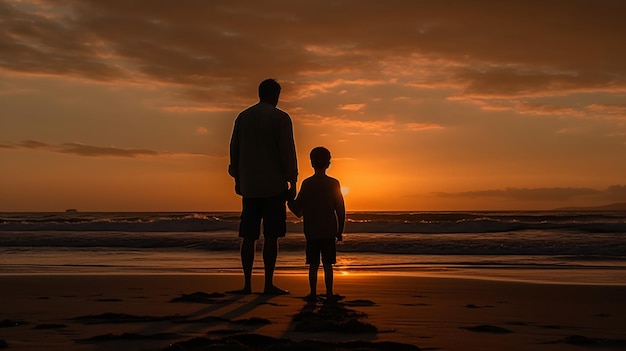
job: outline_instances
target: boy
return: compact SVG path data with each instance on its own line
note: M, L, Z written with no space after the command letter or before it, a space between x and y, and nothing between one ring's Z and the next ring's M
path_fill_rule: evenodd
M323 147L316 147L310 153L311 164L315 171L314 175L304 180L299 193L296 199L288 202L289 209L298 217L304 216L304 232L306 239L306 262L309 266L309 273L310 293L305 299L316 300L317 275L321 254L324 271L324 277L326 289L326 296L328 301L338 299L333 293L333 266L336 262L336 240L341 242L345 221L345 206L339 181L326 175L326 171L329 167L331 156L329 150Z

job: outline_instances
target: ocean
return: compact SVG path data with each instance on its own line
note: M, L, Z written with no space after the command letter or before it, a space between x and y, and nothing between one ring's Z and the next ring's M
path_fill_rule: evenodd
M388 274L461 277L481 279L496 279L548 283L579 284L611 284L626 285L626 212L513 211L509 212L352 212L348 214L344 241L338 244L337 274ZM239 214L231 212L191 213L100 213L68 212L64 213L0 213L0 274L169 274L240 273L238 226ZM276 274L299 274L307 271L304 259L304 238L301 219L289 215L287 236L281 240ZM262 274L261 239L257 248L255 273Z

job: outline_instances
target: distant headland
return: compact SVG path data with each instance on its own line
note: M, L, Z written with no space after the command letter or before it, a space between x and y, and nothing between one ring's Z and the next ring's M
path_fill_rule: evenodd
M614 203L606 205L597 206L589 207L567 207L553 209L556 211L626 211L626 202L621 202L619 203Z

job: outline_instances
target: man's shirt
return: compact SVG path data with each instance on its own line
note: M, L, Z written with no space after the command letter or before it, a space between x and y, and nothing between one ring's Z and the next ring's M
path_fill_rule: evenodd
M230 160L229 173L235 178L240 195L252 198L279 196L286 193L288 181L296 181L298 172L296 152L291 118L288 114L268 103L259 102L240 113L235 121L230 146Z

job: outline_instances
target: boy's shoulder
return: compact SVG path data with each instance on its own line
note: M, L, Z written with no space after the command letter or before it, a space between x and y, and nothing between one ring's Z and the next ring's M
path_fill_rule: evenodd
M339 180L333 177L327 175L326 177L330 180L330 181L339 183Z
M325 175L320 176L318 175L313 175L309 177L305 179L304 179L302 184L303 186L307 183L339 183L339 181L335 178Z
M315 193L320 192L324 193L331 189L335 189L340 187L339 181L334 178L325 175L323 176L312 176L304 179L301 185L301 192L303 191L307 193Z
M339 185L339 180L330 176L326 175L325 176L325 182L335 185Z

